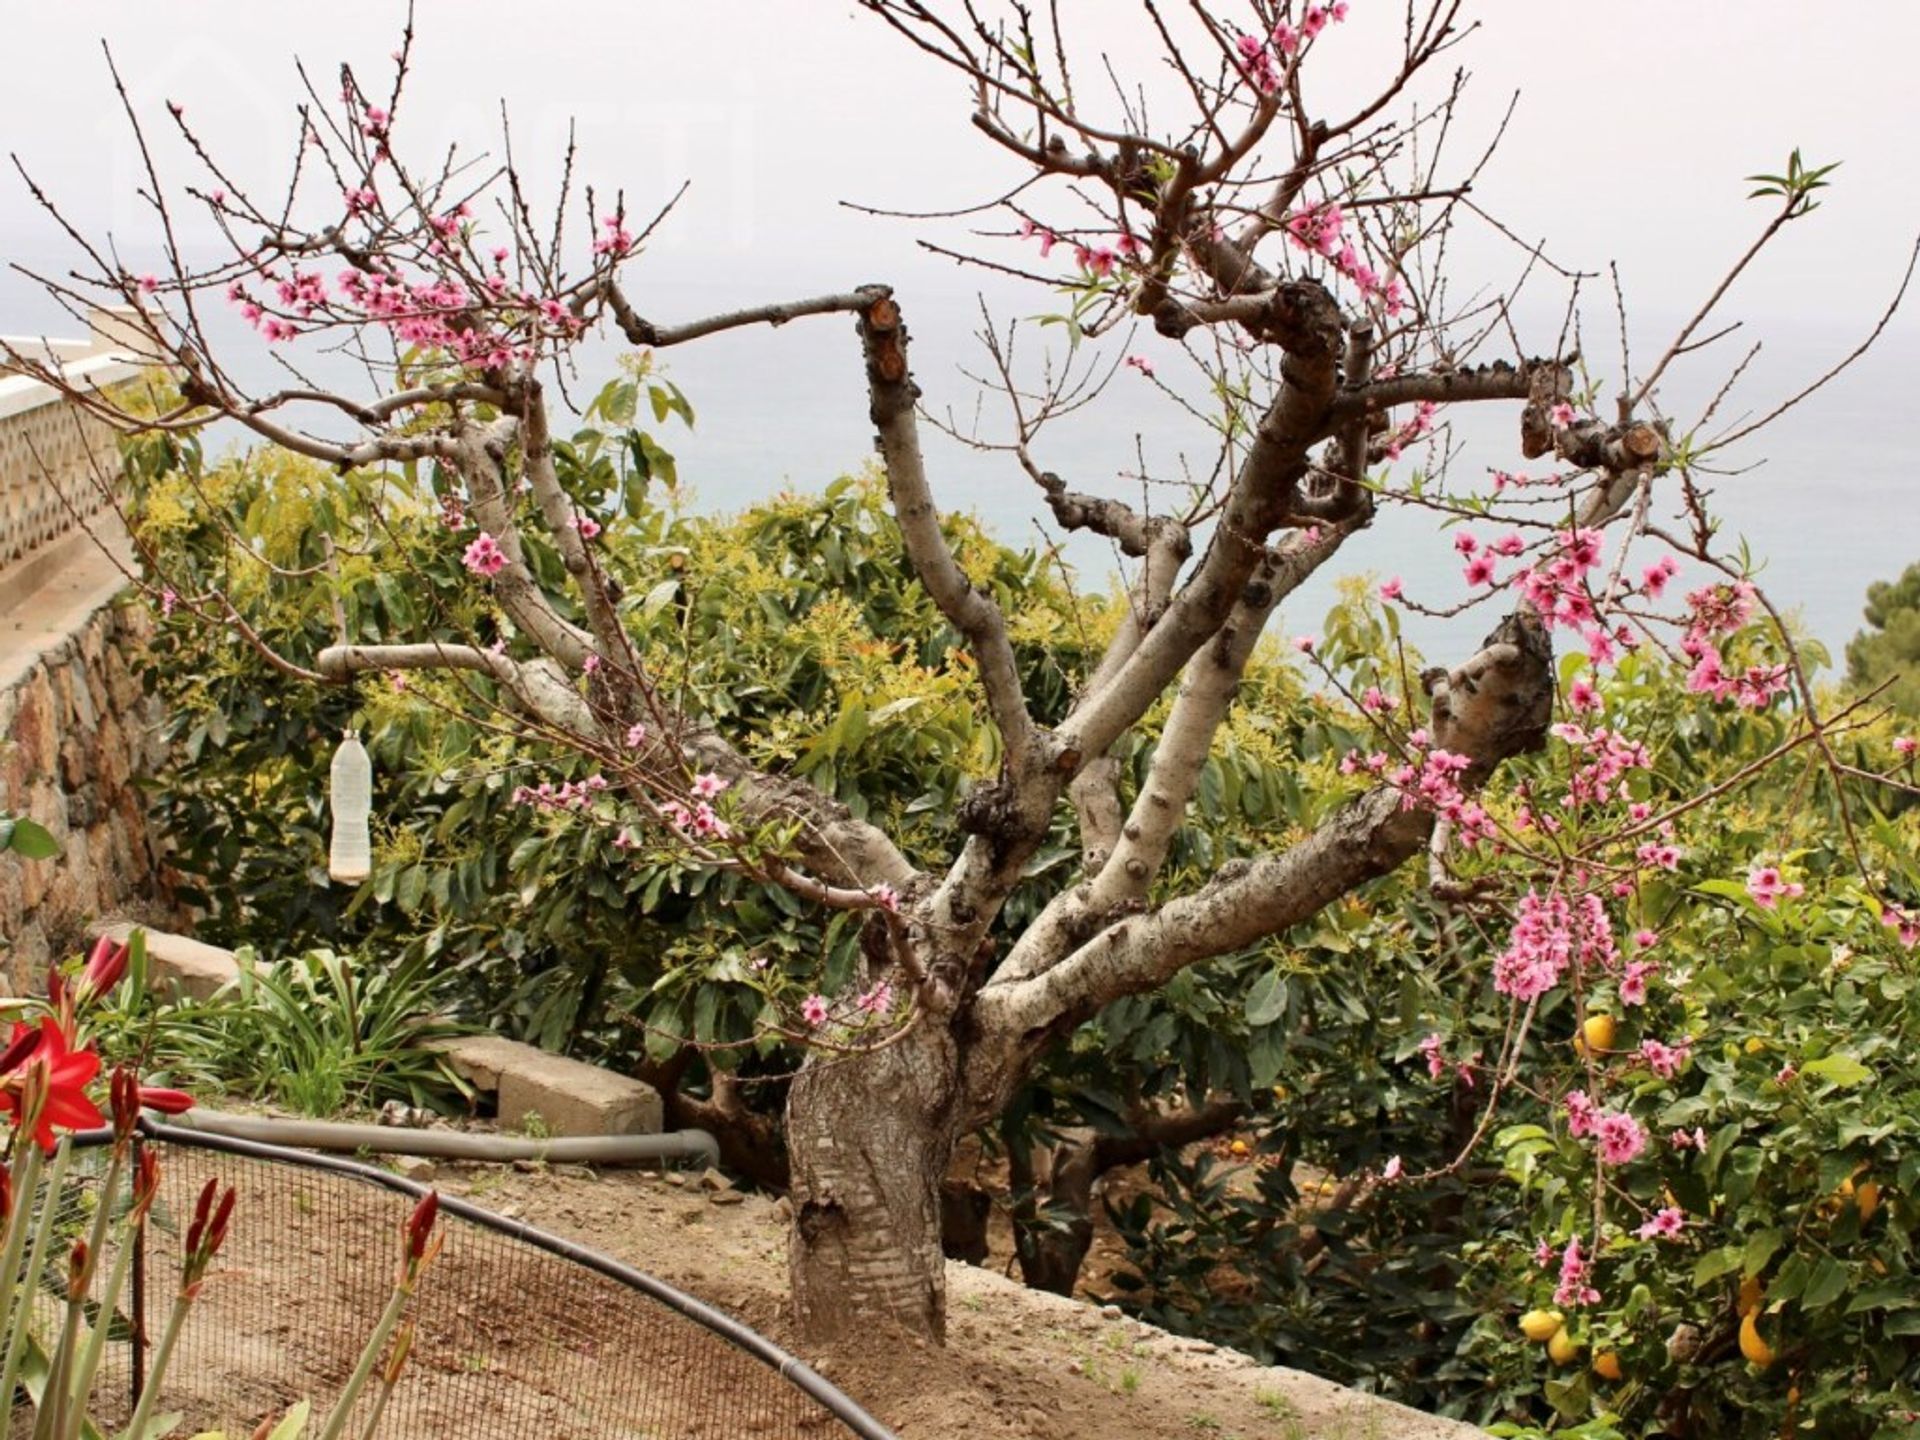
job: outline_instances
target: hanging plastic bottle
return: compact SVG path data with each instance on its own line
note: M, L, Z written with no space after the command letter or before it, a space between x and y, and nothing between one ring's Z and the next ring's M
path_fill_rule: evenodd
M332 758L330 774L330 808L333 817L328 871L333 881L355 885L368 879L371 871L371 762L355 731L348 731Z

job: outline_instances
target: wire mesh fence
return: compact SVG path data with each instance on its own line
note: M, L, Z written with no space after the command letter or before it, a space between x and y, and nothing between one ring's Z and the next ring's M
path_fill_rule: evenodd
M408 1309L416 1329L411 1353L375 1432L388 1440L541 1436L565 1440L714 1440L762 1436L769 1440L892 1440L886 1431L819 1376L763 1338L652 1278L575 1244L459 1201L443 1199L439 1232L444 1242ZM144 1379L142 1337L162 1327L179 1282L181 1241L197 1195L209 1177L236 1190L234 1224L186 1324L161 1388L160 1407L192 1427L248 1435L261 1419L307 1397L323 1412L346 1382L392 1289L402 1224L425 1188L352 1161L154 1126L140 1143L158 1148L162 1178L137 1276L94 1396L97 1420L113 1425L125 1419ZM76 1231L98 1202L99 1167L82 1156L60 1200ZM372 1402L364 1395L345 1434L360 1435ZM53 1320L56 1301L48 1294L43 1319Z

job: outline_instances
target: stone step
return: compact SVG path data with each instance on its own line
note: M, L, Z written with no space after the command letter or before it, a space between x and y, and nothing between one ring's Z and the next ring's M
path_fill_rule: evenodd
M99 933L123 943L135 928L145 928L149 990L164 996L179 993L196 1000L205 1000L239 975L233 951L171 933L122 922L101 927Z
M477 1089L495 1096L499 1123L519 1129L533 1120L551 1136L659 1134L664 1121L660 1093L642 1081L492 1034L477 1034L433 1042L454 1070ZM146 929L149 988L160 995L178 993L205 1000L239 974L233 952L180 935ZM102 927L101 933L123 942L134 927L126 923Z

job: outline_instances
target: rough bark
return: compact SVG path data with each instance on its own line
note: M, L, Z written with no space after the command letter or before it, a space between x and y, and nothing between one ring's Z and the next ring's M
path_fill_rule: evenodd
M854 1057L815 1051L789 1091L787 1117L793 1213L789 1260L795 1320L810 1343L839 1343L886 1324L944 1341L945 1295L941 1189L954 1145L960 1057L958 1043L944 1027L923 1023L881 1048Z

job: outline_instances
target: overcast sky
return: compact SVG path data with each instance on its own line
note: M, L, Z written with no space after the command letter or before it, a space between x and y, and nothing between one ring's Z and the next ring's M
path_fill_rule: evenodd
M840 202L940 211L986 199L1024 177L967 122L973 99L962 82L845 0L591 0L540 7L487 0L421 0L415 74L398 144L416 160L448 144L497 152L499 106L510 109L523 168L549 179L569 122L578 122L581 175L643 214L691 179L683 207L624 278L642 313L661 322L875 280L894 283L915 335L915 370L935 411L970 407L976 287L1002 318L1057 308L1052 296L926 255L914 242L931 231L965 244L963 230L870 218ZM1787 0L1482 0L1466 9L1483 24L1439 66L1426 98L1461 65L1473 79L1455 135L1462 165L1480 150L1516 90L1520 108L1475 197L1517 234L1586 272L1621 265L1638 365L1648 364L1768 217L1741 177L1780 169L1796 145L1811 163L1844 161L1817 215L1790 228L1726 300L1725 314L1757 323L1671 374L1662 395L1685 421L1713 392L1747 339L1767 344L1726 414L1764 410L1852 348L1887 303L1920 225L1920 108L1912 77L1920 7L1898 0L1829 5ZM99 42L110 40L140 111L165 138L164 102L178 100L225 165L276 194L292 152L295 54L330 97L342 59L382 94L405 8L388 0L0 3L10 61L0 93L0 149L17 153L89 234L111 230L131 269L156 269L151 221L134 196L137 157L116 107ZM1920 359L1920 296L1868 361L1741 456L1771 462L1722 487L1729 528L1781 563L1770 575L1836 646L1857 625L1860 590L1914 558L1910 525L1863 525L1860 517L1912 515L1915 480L1889 435ZM856 353L841 321L726 335L671 353L671 368L701 413L698 433L667 436L704 504L732 509L786 480L811 489L858 462L870 443ZM1161 475L1191 461L1196 429L1134 376L1131 385L1047 439L1043 461L1088 487L1132 494L1136 453ZM1397 6L1351 0L1352 20L1322 37L1309 71L1309 101L1335 114L1371 96L1398 62ZM978 509L1007 540L1030 543L1040 510L1032 486L1002 457L976 455L929 436L941 503ZM1153 46L1129 0L1063 0L1068 27L1128 79L1154 84ZM0 174L0 257L57 272L73 258L12 174ZM1453 295L1513 276L1522 250L1481 225L1452 242ZM30 286L0 271L0 334L75 328ZM1516 463L1511 416L1470 416L1467 477ZM1426 540L1382 532L1353 562L1414 577ZM1608 381L1617 367L1610 295L1593 293L1586 349ZM1530 352L1556 347L1560 298L1545 292L1520 322ZM587 354L582 377L596 385L611 368L610 344ZM1428 598L1444 603L1455 580L1440 553ZM228 358L244 376L266 367L265 346L241 332L260 354ZM163 164L175 181L199 177L164 145ZM1218 0L1216 14L1244 17L1241 0ZM1098 574L1111 558L1068 551ZM1148 335L1132 344L1163 356L1166 343Z
M1465 135L1477 142L1515 89L1522 107L1479 196L1523 237L1547 237L1566 261L1590 270L1617 258L1636 312L1661 316L1691 304L1762 218L1740 177L1779 166L1796 144L1811 161L1845 160L1820 218L1789 236L1739 296L1748 313L1819 319L1872 313L1883 303L1920 218L1919 107L1912 81L1920 8L1890 0L1832 7L1799 0L1485 0L1467 8L1483 28L1449 58L1475 75ZM585 176L642 208L693 179L685 209L654 248L655 279L771 275L805 289L907 275L961 289L967 278L913 258L914 226L864 219L837 206L842 199L933 210L981 198L1013 171L969 125L966 87L843 0L592 0L538 7L485 0L421 0L417 83L406 138L492 148L500 102L509 105L526 156L551 155L569 120L578 122ZM145 223L132 198L133 153L114 107L99 42L109 40L144 111L176 99L239 173L277 178L286 166L293 56L303 57L329 93L338 60L377 76L396 42L403 6L359 0L319 5L201 0L189 5L101 0L84 4L5 4L9 73L0 91L0 145L20 155L87 227L110 223L129 250L139 250ZM1393 59L1397 8L1381 0L1353 0L1353 20L1324 44L1312 71L1329 110L1361 92ZM1068 24L1111 50L1121 74L1151 78L1148 38L1123 0L1066 0ZM62 251L10 175L0 187L0 239L8 256L44 262ZM1502 243L1480 234L1486 264L1505 264ZM26 302L11 284L2 292L11 313ZM0 329L26 328L9 312Z

